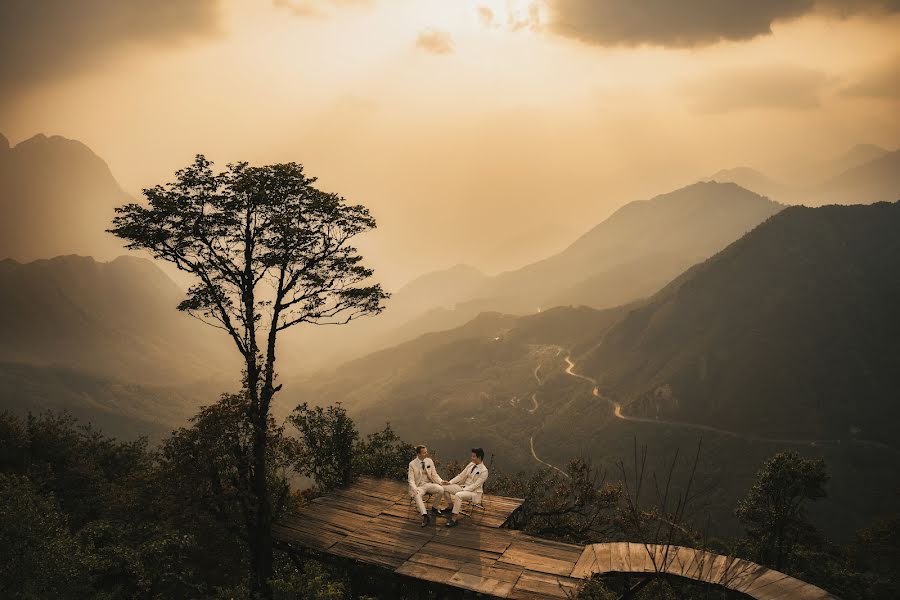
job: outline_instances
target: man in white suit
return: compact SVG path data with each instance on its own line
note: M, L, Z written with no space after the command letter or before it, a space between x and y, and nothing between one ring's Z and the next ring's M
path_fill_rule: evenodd
M419 511L422 516L422 527L427 526L430 521L423 498L425 494L432 494L432 511L436 514L440 514L437 507L440 502L443 491L441 484L443 480L436 472L434 462L428 456L428 448L422 444L415 447L416 457L409 463L408 472L409 493L414 500Z
M444 481L443 491L449 505L452 505L451 517L447 522L447 527L456 527L463 500L471 501L476 504L480 504L483 496L483 485L488 477L488 468L483 464L484 452L483 448L473 448L470 462L461 473L449 481Z

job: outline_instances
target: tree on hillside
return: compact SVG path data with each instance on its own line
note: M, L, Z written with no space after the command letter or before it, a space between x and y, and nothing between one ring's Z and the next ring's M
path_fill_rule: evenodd
M738 503L735 514L747 527L748 539L755 561L783 570L796 544L813 529L806 519L805 506L806 502L826 497L825 485L828 479L825 463L820 459L804 459L795 451L777 453L764 464L746 498Z
M222 173L213 173L212 163L199 154L191 165L177 172L175 181L143 190L149 206L132 203L119 207L110 232L127 241L126 248L149 250L155 258L167 261L198 279L177 308L226 332L244 359L244 384L249 397L246 417L253 429L251 471L246 478L253 503L252 530L247 533L251 550L250 592L271 598L269 580L273 571L272 508L267 485L267 435L270 404L281 386L276 384L276 344L278 333L298 324L344 324L357 317L380 312L387 296L379 285L368 282L373 274L351 243L354 237L376 226L366 207L347 204L343 197L318 190L299 164L291 163L252 167L245 163L230 164Z
M294 470L313 479L319 491L328 491L336 487L349 484L357 475L405 480L408 462L415 453L414 446L400 439L388 422L382 430L371 433L362 439L353 420L339 403L331 406L311 408L305 403L296 407L287 420L296 429L297 437L293 450Z

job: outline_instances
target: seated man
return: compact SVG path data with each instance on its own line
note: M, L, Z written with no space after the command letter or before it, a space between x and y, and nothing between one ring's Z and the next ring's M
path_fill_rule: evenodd
M409 463L408 472L409 494L413 498L422 517L422 527L428 526L430 519L426 510L423 498L424 494L432 493L432 512L440 514L436 507L440 502L443 489L441 485L442 479L437 473L432 459L428 457L428 448L422 444L415 447L416 457Z
M447 527L456 527L462 502L468 500L480 505L483 495L483 485L488 477L488 470L483 463L484 453L483 448L472 448L471 461L461 473L449 481L443 481L443 491L449 505L452 504L452 516L447 522Z

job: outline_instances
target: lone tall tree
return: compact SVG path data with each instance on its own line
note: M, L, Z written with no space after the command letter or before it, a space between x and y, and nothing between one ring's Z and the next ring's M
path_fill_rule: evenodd
M380 285L368 283L373 272L361 264L362 258L350 242L356 235L376 227L366 207L348 204L340 196L317 190L298 163L252 167L245 163L232 164L218 175L204 156L198 155L192 165L176 173L176 181L144 190L149 207L133 203L118 208L110 232L128 241L127 249L148 249L154 256L196 276L197 281L177 308L227 332L244 359L244 379L249 399L247 417L253 428L253 462L250 480L251 514L248 524L251 555L250 593L271 597L269 582L272 572L271 504L266 484L267 423L272 398L282 387L275 384L276 342L279 332L298 324L344 324L357 317L380 312L387 297Z

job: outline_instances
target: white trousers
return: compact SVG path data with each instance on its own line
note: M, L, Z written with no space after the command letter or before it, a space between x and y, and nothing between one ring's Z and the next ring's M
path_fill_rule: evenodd
M414 500L420 514L424 515L427 513L423 497L426 494L432 494L432 505L435 506L440 503L440 496L443 492L442 486L434 483L426 483L419 487L414 489L411 488L411 496Z
M452 514L459 514L461 507L463 501L472 501L477 495L473 492L463 491L461 486L454 484L443 486L444 495L447 500L448 505L452 505Z

